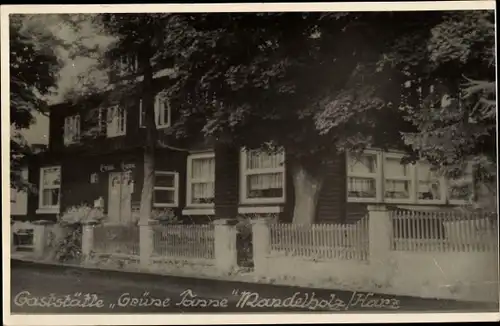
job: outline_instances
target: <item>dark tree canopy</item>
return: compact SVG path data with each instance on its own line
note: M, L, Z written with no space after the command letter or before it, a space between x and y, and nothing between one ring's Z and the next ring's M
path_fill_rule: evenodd
M61 67L61 63L56 52L58 46L64 45L62 41L58 39L32 16L28 15L10 15L10 44L10 120L12 136L10 144L11 172L11 186L17 190L29 186L21 180L20 170L32 153L29 145L19 132L21 129L28 128L34 123L34 112L46 113L48 106L46 96L50 94L57 83L58 73Z

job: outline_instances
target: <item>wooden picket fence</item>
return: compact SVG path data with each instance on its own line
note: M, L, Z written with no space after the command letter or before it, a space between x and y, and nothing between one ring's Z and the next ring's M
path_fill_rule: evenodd
M412 251L476 252L490 251L498 249L498 227L496 215L489 213L472 213L456 211L412 211L398 210L391 212L393 224L393 237L392 242L393 250Z
M368 221L365 217L355 224L318 224L308 225L286 224L271 224L270 229L271 237L270 250L271 254L283 254L289 256L295 256L314 259L335 259L358 260L366 260L368 257Z
M93 251L98 254L106 254L130 256L139 256L139 227L136 225L112 225L102 224L94 227Z
M215 241L214 226L211 224L204 224L200 225L159 225L153 227L153 255L157 258L161 258L205 260L211 260L215 258Z

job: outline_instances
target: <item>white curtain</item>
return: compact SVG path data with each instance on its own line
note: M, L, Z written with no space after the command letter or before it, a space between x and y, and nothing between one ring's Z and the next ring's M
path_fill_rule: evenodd
M43 206L53 206L58 204L59 194L59 189L44 189L43 192L43 197L42 195L43 201L42 200Z
M200 159L194 159L192 162L192 172L191 176L193 180L203 180L210 181L214 180L215 172L215 158L202 158Z
M214 189L215 167L215 158L201 158L199 159L194 159L192 162L192 171L191 177L193 181L192 188L192 197L196 199L205 198L214 198Z
M250 190L278 189L281 189L283 186L283 173L273 173L271 174L265 174L251 175L248 177Z
M194 199L211 198L215 197L214 196L214 185L213 181L208 183L194 183L192 186L192 195Z
M254 169L273 168L279 168L283 166L284 156L283 152L277 153L269 154L265 152L257 151L251 151L247 153L247 169L250 170Z
M374 179L362 178L357 178L351 177L350 179L349 177L348 187L348 191L353 192L375 193L375 181Z

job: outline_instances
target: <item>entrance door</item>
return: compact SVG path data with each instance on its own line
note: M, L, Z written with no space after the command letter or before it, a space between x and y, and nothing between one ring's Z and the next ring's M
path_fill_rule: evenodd
M111 222L123 224L131 222L131 202L132 182L130 173L126 172L111 172L109 175L108 209L108 217Z

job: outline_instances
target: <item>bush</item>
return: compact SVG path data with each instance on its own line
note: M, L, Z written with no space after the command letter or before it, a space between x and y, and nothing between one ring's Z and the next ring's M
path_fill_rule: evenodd
M181 224L181 222L175 213L174 209L168 208L162 209L154 208L151 213L151 218L154 220L159 221L159 223L164 224Z
M72 262L79 261L81 258L82 234L82 229L81 224L66 225L66 230L67 232L63 238L57 243L55 256L58 261L63 262Z
M101 208L95 208L84 204L71 207L60 216L59 221L60 225L65 228L66 232L62 238L56 245L56 259L61 262L75 261L79 261L81 258L82 234L82 225L91 222L99 222L105 217Z
M150 219L157 221L161 224L178 224L183 223L178 217L173 209L169 208L152 208ZM133 223L137 224L140 222L141 218L140 214L139 209L132 211L132 217Z
M85 204L81 205L73 206L68 209L60 216L59 221L62 225L67 225L82 224L90 222L97 222L101 221L104 217L104 213L102 208L91 207Z

